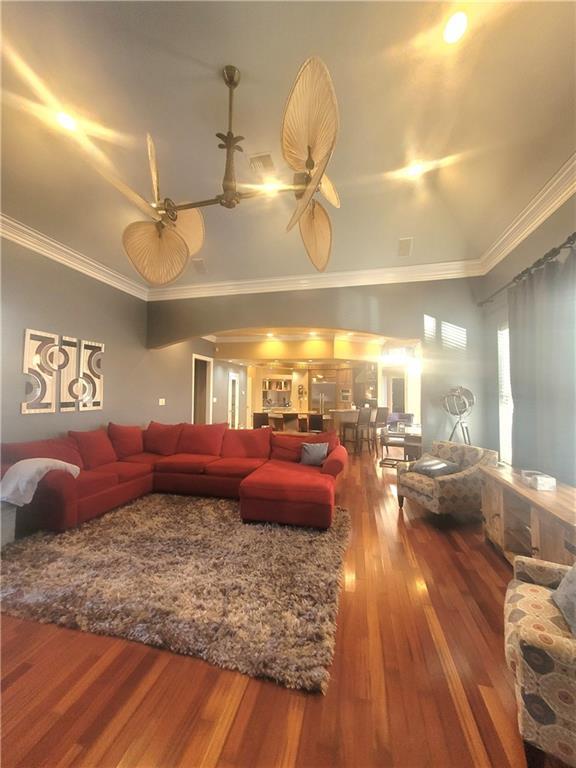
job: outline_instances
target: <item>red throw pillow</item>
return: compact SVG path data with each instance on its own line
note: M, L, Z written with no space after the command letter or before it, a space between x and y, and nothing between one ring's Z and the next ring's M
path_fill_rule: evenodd
M172 455L177 452L178 444L183 424L169 425L159 423L152 421L144 432L143 437L144 448L145 452L155 453L162 455Z
M328 455L340 443L336 432L326 432L324 433L315 434L304 433L301 435L292 435L272 434L272 442L271 459L295 462L300 462L301 458L301 447L303 443L328 443Z
M99 466L112 462L116 462L118 458L106 431L103 428L91 431L69 431L68 435L76 441L86 469L93 469Z
M258 429L227 429L224 435L221 454L222 458L268 458L270 454L270 442L271 428L260 428Z
M110 422L108 426L108 435L112 443L118 458L122 459L128 456L139 454L143 452L143 429L137 426L127 426L115 424Z
M18 461L31 458L47 458L61 460L79 466L82 470L85 466L75 441L70 438L57 438L37 441L18 443L7 443L2 445L2 462L8 464L12 464Z
M208 455L220 455L221 448L224 435L227 429L227 423L211 424L202 425L184 424L181 431L177 448L177 453L184 453Z

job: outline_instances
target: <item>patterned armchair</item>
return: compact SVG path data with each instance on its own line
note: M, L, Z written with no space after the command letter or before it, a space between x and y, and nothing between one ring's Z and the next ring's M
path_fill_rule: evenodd
M399 507L403 507L404 496L415 500L428 510L436 514L470 514L479 513L481 508L481 478L478 469L482 464L496 466L498 459L498 452L469 445L444 441L434 441L430 453L435 456L458 464L461 470L454 474L433 478L411 471L415 462L399 463L397 470L398 474L397 487Z
M528 766L542 763L542 752L555 756L570 766L576 766L576 639L555 603L551 600L551 594L570 567L526 557L517 556L514 563L514 580L509 584L505 600L505 646L507 663L514 676L518 713L519 730L524 740Z

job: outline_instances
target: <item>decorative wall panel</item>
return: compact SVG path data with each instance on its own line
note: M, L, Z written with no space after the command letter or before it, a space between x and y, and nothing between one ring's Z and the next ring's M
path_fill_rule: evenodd
M60 375L59 402L60 412L77 411L77 404L81 390L79 382L79 340L71 337L63 336L61 340L61 348L63 352L67 357L66 364L62 369Z
M44 413L53 413L56 408L55 398L56 388L56 376L60 362L60 353L57 335L44 332L26 329L24 350L23 371L26 378L25 400L21 405L21 414Z
M21 405L22 414L43 413L54 413L58 407L61 412L66 412L103 409L103 386L102 359L104 351L104 344L97 342L79 340L71 337L27 329L25 335L23 371L26 377L26 385L25 398Z
M95 410L102 409L103 403L103 392L102 359L104 351L104 344L90 341L81 341L80 362L80 380L83 391L79 400L80 406L80 410Z

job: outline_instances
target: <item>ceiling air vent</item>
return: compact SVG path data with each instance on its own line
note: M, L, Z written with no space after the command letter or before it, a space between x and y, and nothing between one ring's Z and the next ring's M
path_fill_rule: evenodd
M190 262L194 269L197 274L206 274L207 270L206 269L206 265L204 259L197 257L191 259Z
M270 153L259 153L257 154L253 154L248 156L249 165L251 170L258 175L263 176L275 175L275 167L274 162Z
M414 242L414 237L407 237L405 238L400 238L398 245L398 255L401 260L409 260L412 255Z

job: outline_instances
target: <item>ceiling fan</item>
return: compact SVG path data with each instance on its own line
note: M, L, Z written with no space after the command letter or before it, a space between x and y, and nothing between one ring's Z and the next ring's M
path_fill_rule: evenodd
M294 193L296 200L296 207L287 227L289 231L297 222L309 258L316 269L323 272L330 258L332 235L330 220L325 209L314 197L318 191L335 207L340 207L339 197L334 186L325 173L336 143L339 123L337 101L329 71L320 58L312 57L302 65L288 98L282 123L281 142L283 157L294 172L293 184L280 187L278 191ZM122 239L124 248L134 267L152 285L164 285L177 279L183 272L190 257L201 249L204 239L204 223L200 208L217 204L232 210L244 199L265 195L266 189L239 190L236 182L234 162L235 152L243 150L240 144L244 138L233 133L234 91L240 80L240 71L230 65L223 68L223 79L229 90L227 133L216 133L220 148L227 150L221 194L202 201L176 203L168 197L161 199L155 146L151 136L147 137L149 163L152 182L153 200L151 204L116 177L108 177L119 190L148 216L148 220L134 222L125 229Z

